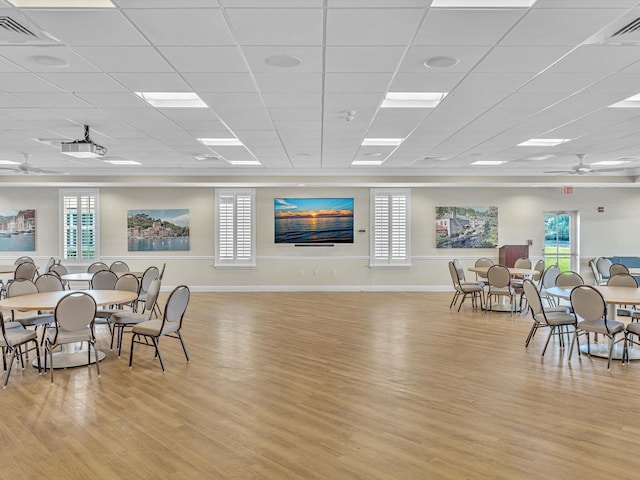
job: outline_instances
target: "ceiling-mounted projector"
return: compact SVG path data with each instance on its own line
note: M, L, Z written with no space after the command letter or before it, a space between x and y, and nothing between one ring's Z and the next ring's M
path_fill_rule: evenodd
M97 144L90 139L89 132L89 126L85 125L84 127L85 131L84 139L71 142L61 142L61 153L78 158L97 158L105 155L107 151L106 148Z

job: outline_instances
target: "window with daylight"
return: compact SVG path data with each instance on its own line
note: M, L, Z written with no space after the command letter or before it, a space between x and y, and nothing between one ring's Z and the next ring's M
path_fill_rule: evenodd
M222 267L255 267L255 190L216 190L216 228L215 265Z
M411 262L410 243L410 191L406 189L394 190L377 190L371 190L370 212L371 210L370 243L371 247L370 262L370 267L397 266L410 266Z
M98 190L60 190L61 216L62 247L61 258L72 262L75 261L92 260L99 257L99 233L98 229L99 221L99 210L98 206L99 194Z

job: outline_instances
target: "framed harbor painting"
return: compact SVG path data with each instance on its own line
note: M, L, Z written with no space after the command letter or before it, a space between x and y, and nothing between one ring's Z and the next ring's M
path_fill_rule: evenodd
M152 210L128 210L127 215L128 247L128 251L161 251L190 250L189 209L154 209Z
M317 244L354 243L354 225L353 221L354 203L354 198L274 198L275 244Z
M0 210L0 251L35 251L36 214L34 209L29 209L25 210Z
M496 248L498 243L498 208L493 206L481 207L456 207L436 207L436 248Z

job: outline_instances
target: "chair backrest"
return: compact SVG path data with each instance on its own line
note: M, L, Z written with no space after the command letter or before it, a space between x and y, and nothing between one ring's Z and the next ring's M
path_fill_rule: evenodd
M118 278L115 286L115 290L127 291L134 292L138 292L139 286L139 282L137 278L134 274L129 273L125 273Z
M465 282L466 280L464 270L464 268L460 260L454 258L453 263L456 269L460 282Z
M597 259L594 258L589 261L589 266L591 270L596 285L600 284L601 281L602 283L602 276L598 270L597 265Z
M459 290L460 286L460 281L458 275L457 270L453 262L451 260L449 263L448 261L448 266L450 275L453 285L456 290Z
M33 280L37 271L37 267L33 263L27 262L23 262L18 265L15 271L14 275L14 279L18 280L19 279Z
M490 267L494 265L494 263L491 259L484 257L477 259L474 265L476 267ZM480 274L476 273L476 278L479 279L483 280L487 280L487 276L485 275Z
M628 269L625 265L619 263L615 263L610 266L609 271L609 275L612 276L622 273L629 274L629 270Z
M620 273L614 275L609 278L607 282L607 286L617 286L634 288L638 288L638 283L636 279L631 275L627 273Z
M578 273L571 271L561 272L556 278L555 281L555 286L560 287L573 287L585 284L584 283L584 280Z
M166 263L163 263L163 265L160 271L159 278L162 282L166 267Z
M555 264L547 267L542 276L541 282L541 287L546 289L554 287L556 284L556 279L560 273L559 265Z
M588 285L581 285L573 288L570 295L571 304L574 312L577 316L585 321L590 322L606 319L606 304L600 292L592 286Z
M83 292L72 292L62 298L57 305L54 313L57 326L62 330L73 331L80 330L89 327L94 320L96 313L96 302L91 296Z
M142 278L140 282L140 293L148 292L151 283L154 279L159 278L159 272L157 267L152 266L147 268L143 274Z
M118 279L117 275L113 272L109 270L101 270L94 273L91 282L91 288L98 290L114 290L116 283Z
M166 303L163 317L164 321L164 325L169 324L178 324L178 331L181 327L182 321L188 305L190 296L190 292L188 286L182 285L175 288L170 294Z
M534 269L538 273L535 273L532 277L534 281L535 282L539 282L545 269L545 261L541 259L536 262Z
M60 291L65 290L61 280L57 274L53 273L46 273L41 275L36 278L35 285L39 293L47 292Z
M68 274L68 270L67 269L64 265L58 264L56 264L51 267L50 266L49 272L53 272L60 276Z
M526 257L519 257L514 263L514 267L517 268L522 268L531 269L532 267L532 263L530 259Z
M115 261L110 265L109 270L116 273L125 273L130 272L129 266L124 262L122 261Z
M34 282L28 279L18 279L13 281L8 285L7 290L7 297L13 297L23 295L38 293L38 290Z
M35 263L33 259L30 257L26 256L22 256L15 260L14 265L19 265L23 263L29 263L33 264Z
M511 281L511 275L507 267L503 265L494 265L490 267L487 273L488 281L489 285L495 287L500 288L505 287L510 285Z
M50 257L50 258L46 264L44 273L48 273L50 268L56 263L54 257Z
M609 276L609 271L612 264L612 262L609 258L603 257L599 257L597 260L596 264L598 271L599 271L602 278L608 278Z
M525 279L523 282L523 290L533 317L537 321L543 320L539 317L544 315L544 310L541 298L538 290L535 284L529 279Z
M95 273L99 271L105 270L109 270L109 266L102 262L94 262L87 268L87 272L90 273Z
M152 280L152 281L147 292L147 296L144 305L144 312L149 312L150 318L153 313L153 309L157 301L160 290L161 282L158 277Z

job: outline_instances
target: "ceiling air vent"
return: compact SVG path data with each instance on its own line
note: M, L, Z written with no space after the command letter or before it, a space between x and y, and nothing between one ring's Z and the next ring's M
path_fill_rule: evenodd
M24 26L10 17L6 16L0 16L0 32L4 35L14 36L19 37L38 38L38 36L28 28Z
M613 21L584 42L586 45L604 45L608 44L613 45L629 44L634 45L640 45L640 8L635 8Z
M618 37L628 38L629 36L633 36L637 42L640 37L638 30L640 29L640 18L633 19L634 20L618 30L611 35L612 40L617 38L622 39Z

